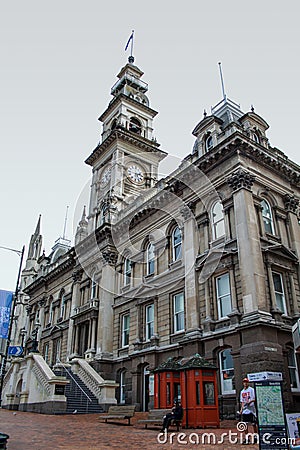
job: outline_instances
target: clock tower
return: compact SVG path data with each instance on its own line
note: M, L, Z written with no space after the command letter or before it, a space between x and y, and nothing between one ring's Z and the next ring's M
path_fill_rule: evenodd
M93 171L89 213L89 232L108 221L113 222L118 212L123 209L135 199L140 193L154 186L157 180L159 163L167 154L160 149L153 133L153 119L158 113L150 107L147 95L148 85L142 80L143 72L134 63L134 58L130 56L127 63L121 70L117 76L118 80L110 90L113 97L108 106L99 119L103 123L103 128L100 142L85 162L92 167Z

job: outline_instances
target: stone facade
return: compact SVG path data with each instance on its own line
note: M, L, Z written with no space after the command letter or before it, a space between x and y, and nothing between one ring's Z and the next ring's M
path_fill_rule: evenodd
M178 168L166 178L158 180L158 164L167 155L159 147L153 133L153 122L156 112L149 105L146 83L141 80L143 74L131 61L122 69L112 90L113 99L99 119L103 124L102 141L85 161L93 170L88 214L84 211L76 233L74 246L59 241L49 257L41 253L40 223L31 240L27 264L22 280L22 304L14 336L15 344L20 344L21 329L26 329L26 344L28 349L36 321L41 324L38 330L39 350L52 368L59 361L68 362L75 358L85 358L104 379L113 379L118 382L117 399L118 403L133 403L143 411L154 405L153 370L169 357L199 354L218 367L220 409L222 417L234 417L242 378L248 373L267 370L283 372L285 397L288 410L294 410L300 407L300 386L291 329L299 317L299 269L300 233L298 216L300 168L279 150L270 146L267 136L268 123L253 111L244 113L237 104L225 97L194 129L195 143L192 154L187 155Z

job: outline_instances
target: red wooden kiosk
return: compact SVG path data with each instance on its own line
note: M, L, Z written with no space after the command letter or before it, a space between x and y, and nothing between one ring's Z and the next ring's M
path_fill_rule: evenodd
M187 428L219 427L220 423L218 404L217 377L217 368L198 354L188 357L176 357L170 358L159 366L154 371L154 387L155 393L154 408L172 408L174 399L180 400L184 410L183 426Z

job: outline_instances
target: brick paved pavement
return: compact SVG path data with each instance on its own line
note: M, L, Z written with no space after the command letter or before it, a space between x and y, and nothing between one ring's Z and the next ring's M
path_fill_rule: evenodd
M8 450L95 450L118 449L132 450L137 449L142 450L159 449L157 450L178 449L227 450L242 449L257 450L259 445L252 445L230 444L226 438L224 444L209 445L195 444L179 444L176 438L178 433L174 433L174 443L157 443L157 437L159 430L150 429L146 430L142 425L139 425L135 422L146 414L137 412L133 421L133 426L114 424L106 424L99 420L99 414L81 415L66 415L60 416L46 415L22 412L16 412L0 409L0 432L10 435L8 442ZM198 435L205 432L215 432L219 438L223 432L229 432L229 428L236 431L234 422L223 422L221 429L191 430L181 430L189 436L192 432ZM169 440L171 435L169 432Z

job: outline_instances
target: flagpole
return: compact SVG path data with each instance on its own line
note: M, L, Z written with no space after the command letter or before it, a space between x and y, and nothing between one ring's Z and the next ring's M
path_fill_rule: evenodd
M19 290L19 285L21 273L24 254L25 250L25 246L24 245L21 251L20 251L4 247L0 247L16 252L20 255L20 261L17 279L15 291L12 301L10 317L8 332L5 351L4 355L1 362L1 367L0 388L0 408L2 403L2 393L6 368L7 361L8 357L8 353L11 337L13 322L15 310L16 302Z
M132 30L132 34L131 47L131 55L130 55L132 58L133 54L133 48L134 34L134 30Z

